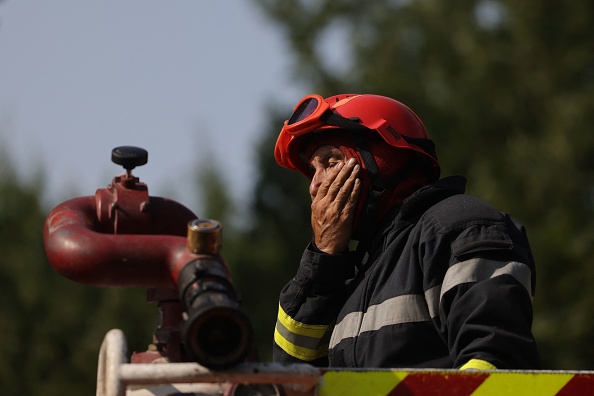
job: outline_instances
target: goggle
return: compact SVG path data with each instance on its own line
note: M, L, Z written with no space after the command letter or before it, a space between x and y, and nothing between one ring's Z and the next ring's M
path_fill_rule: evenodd
M294 107L294 111L290 118L284 124L283 131L293 136L298 136L329 125L347 129L369 129L355 120L343 117L332 110L323 97L317 94L311 94L301 99L299 103Z

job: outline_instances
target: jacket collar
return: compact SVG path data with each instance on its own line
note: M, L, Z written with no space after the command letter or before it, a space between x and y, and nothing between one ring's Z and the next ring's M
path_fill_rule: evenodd
M439 180L429 185L423 187L404 200L399 210L402 219L408 219L418 217L424 213L429 208L439 202L451 196L465 193L466 183L466 178L459 176L451 176Z

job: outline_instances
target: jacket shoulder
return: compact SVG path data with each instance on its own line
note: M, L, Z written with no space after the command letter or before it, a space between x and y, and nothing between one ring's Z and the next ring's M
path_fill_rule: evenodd
M434 222L438 224L443 228L460 227L483 223L504 223L508 216L486 202L476 197L464 194L458 194L447 198L437 203L427 210L422 217L426 220Z

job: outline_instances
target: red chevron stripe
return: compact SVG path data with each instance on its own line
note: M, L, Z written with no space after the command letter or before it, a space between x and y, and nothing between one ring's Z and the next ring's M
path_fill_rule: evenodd
M466 373L466 375L452 375L445 373L410 373L387 395L392 396L414 396L423 395L446 396L457 395L462 396L471 395L484 380L489 377L489 373Z
M585 395L589 395L594 394L594 374L578 374L573 377L555 396L566 396Z

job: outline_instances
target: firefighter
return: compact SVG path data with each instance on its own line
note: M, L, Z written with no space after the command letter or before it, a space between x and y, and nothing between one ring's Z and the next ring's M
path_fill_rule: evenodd
M284 124L276 143L274 154L279 165L299 172L310 179L312 240L303 253L296 275L281 291L274 340L273 360L280 362L304 362L318 366L489 369L539 369L541 363L532 330L535 265L524 227L507 214L474 197L465 194L466 179L457 175L440 179L440 168L434 146L418 116L401 102L383 96L368 94L343 94L327 98L314 94L305 97L295 106L293 114Z

